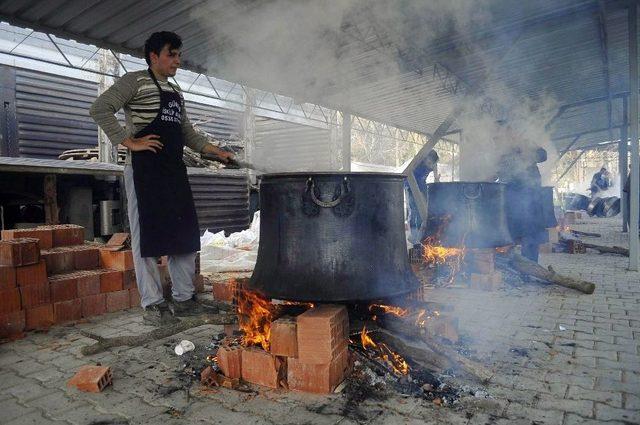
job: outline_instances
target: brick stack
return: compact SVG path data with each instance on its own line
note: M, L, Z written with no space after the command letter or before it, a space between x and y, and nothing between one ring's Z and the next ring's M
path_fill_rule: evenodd
M349 322L346 307L334 305L321 305L307 311L296 318L284 317L276 320L271 324L270 343L270 350L266 351L259 347L237 348L222 347L218 353L218 362L223 373L230 378L241 376L244 381L273 388L284 386L292 390L323 394L332 392L345 378L350 366L348 343Z
M488 290L494 290L502 285L502 273L495 268L495 257L496 253L494 249L490 248L486 249L475 249L469 250L465 257L465 262L470 273L470 278L469 282L471 287L475 289Z
M84 318L131 307L130 290L124 288L123 271L100 268L100 251L97 246L84 244L84 228L74 225L58 225L2 231L0 244L0 338L18 337L26 330L45 329L54 324L76 321Z
M333 305L322 305L311 309L297 317L297 333L298 354L297 358L290 358L288 364L288 384L290 389L300 391L316 393L330 393L343 381L349 368L348 336L349 332L349 321L346 307Z

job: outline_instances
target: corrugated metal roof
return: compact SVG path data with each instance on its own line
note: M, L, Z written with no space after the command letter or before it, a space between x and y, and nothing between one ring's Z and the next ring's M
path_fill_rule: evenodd
M256 20L283 6L282 2L260 2L240 0L207 1L189 0L174 2L167 0L85 0L17 1L0 0L0 18L14 24L139 56L145 39L153 30L164 29L179 32L184 39L183 56L187 68L294 97L298 101L306 101L349 111L367 118L427 134L431 134L452 108L457 96L483 79L488 69L496 65L488 85L490 91L507 91L508 95L536 97L544 92L562 105L607 95L607 89L614 93L628 91L627 14L622 1L570 0L493 0L436 2L446 9L442 12L464 19L470 13L474 17L462 32L455 24L438 26L426 41L421 38L423 30L438 21L439 16L428 16L434 2L415 0L403 3L402 25L393 25L396 21L365 12L372 9L398 7L382 0L357 0L324 4L327 16L336 16L337 23L322 27L325 33L304 33L318 29L304 26L309 16L299 14L301 23L284 22L273 35L265 30L264 40L255 40L258 48L277 59L286 56L289 60L256 63L246 67L228 66L242 46L236 42L246 36L246 29L264 24ZM566 144L565 136L592 130L581 143L602 136L597 131L608 125L606 102L569 109L555 121L549 132L561 147ZM302 64L315 53L304 48L285 50L300 40L308 41L315 36L334 45L336 56L302 72L292 72L292 64ZM609 82L607 86L599 17L601 3L605 6ZM291 3L292 7L319 7L323 1ZM292 44L283 46L271 40L281 40L283 31ZM381 63L396 70L392 73L379 72ZM615 106L615 120L619 122L619 106ZM284 78L270 78L279 72ZM455 75L439 72L448 69ZM476 17L488 16L485 21Z

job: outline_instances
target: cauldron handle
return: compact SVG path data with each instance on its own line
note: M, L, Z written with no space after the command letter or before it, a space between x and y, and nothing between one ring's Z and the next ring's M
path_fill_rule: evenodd
M331 201L326 202L321 200L316 197L315 192L315 183L313 178L309 177L307 181L307 190L310 194L312 201L317 205L324 208L331 208L335 207L341 203L343 199L347 196L350 191L349 181L347 177L344 177L342 184L342 188L339 187L340 193L338 197Z
M481 195L482 190L482 186L478 184L477 187L477 193L473 194L467 194L468 188L469 187L465 185L463 188L463 194L467 200L473 200L478 199Z

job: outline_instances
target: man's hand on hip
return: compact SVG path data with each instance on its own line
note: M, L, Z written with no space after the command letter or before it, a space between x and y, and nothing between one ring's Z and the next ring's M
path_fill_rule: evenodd
M128 138L123 141L122 145L126 147L131 151L143 151L148 150L156 153L163 148L162 143L158 140L159 136L154 134L150 134L139 138Z

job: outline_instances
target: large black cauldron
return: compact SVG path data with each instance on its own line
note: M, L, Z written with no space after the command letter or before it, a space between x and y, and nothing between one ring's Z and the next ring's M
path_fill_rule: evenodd
M489 248L503 246L513 243L507 225L505 210L505 195L506 185L501 183L477 182L438 182L427 185L428 208L427 235L435 238L440 245L449 247L464 246L471 248Z
M257 262L249 285L269 297L290 300L329 302L360 301L392 297L410 292L420 285L410 268L405 240L403 198L403 175L372 173L284 173L263 175L260 186L261 222Z

